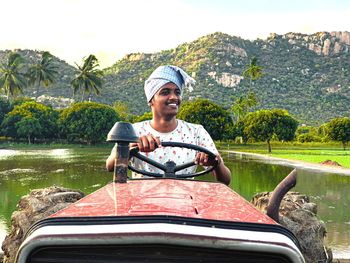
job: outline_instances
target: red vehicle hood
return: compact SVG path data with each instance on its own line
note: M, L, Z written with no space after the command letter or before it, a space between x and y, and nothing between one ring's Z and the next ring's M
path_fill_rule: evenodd
M141 216L164 215L227 221L259 223L274 224L278 223L259 211L239 195L228 187L220 183L216 183L190 180L164 179L144 179L142 180L131 180L126 183L111 183L103 187L97 191L83 198L77 202L51 216L52 217L87 217L110 216Z

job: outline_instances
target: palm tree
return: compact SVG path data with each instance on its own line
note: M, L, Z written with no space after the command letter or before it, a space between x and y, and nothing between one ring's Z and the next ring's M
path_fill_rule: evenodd
M255 94L256 93L250 92L249 91L246 97L241 96L238 98L236 100L232 106L231 109L236 118L237 123L238 122L247 115L250 109L258 105L258 100Z
M39 89L42 84L46 87L47 87L56 81L56 78L58 74L58 70L57 72L58 67L54 64L54 58L49 52L45 51L46 52L43 52L41 60L36 63L31 65L28 70L29 82L31 85L36 86L36 98L38 97Z
M27 81L24 73L20 72L24 65L24 59L20 54L15 52L11 52L8 57L7 63L0 66L0 88L4 90L8 100L10 100L10 97L14 98L19 93L23 93L23 89L27 87Z
M102 87L102 79L103 75L102 71L96 68L99 66L97 58L93 55L89 55L86 59L83 60L83 66L77 65L78 69L78 73L71 83L73 87L73 96L78 92L76 91L82 90L82 96L81 101L83 101L86 93L90 95L93 91L97 95L101 94L99 89Z
M250 63L247 69L244 70L242 75L246 78L249 78L250 82L249 83L250 91L251 89L253 80L256 80L263 76L262 67L258 65L258 61L256 57L253 57L250 61Z

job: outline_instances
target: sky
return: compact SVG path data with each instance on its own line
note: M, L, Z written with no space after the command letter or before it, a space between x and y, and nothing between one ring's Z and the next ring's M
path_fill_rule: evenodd
M217 32L222 32L230 35L252 40L259 38L266 39L270 33L284 34L291 32L310 34L322 31L350 31L350 0L190 0L14 0L0 0L0 50L29 49L47 51L72 65L82 64L83 58L93 53L98 59L102 68L110 66L126 55L132 53L152 53L174 48L183 43L193 41L202 36Z

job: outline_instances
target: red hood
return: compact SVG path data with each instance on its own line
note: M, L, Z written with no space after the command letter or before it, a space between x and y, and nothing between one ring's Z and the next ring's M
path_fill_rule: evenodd
M111 183L64 209L51 216L52 217L65 217L118 216L139 216L166 215L217 220L259 223L276 224L276 222L256 209L239 195L223 184L190 180L160 179L147 179L143 180L131 180L123 184Z

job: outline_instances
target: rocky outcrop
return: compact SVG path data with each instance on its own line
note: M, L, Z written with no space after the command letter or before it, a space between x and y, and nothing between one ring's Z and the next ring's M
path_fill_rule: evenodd
M212 78L218 83L225 87L229 87L231 88L236 86L240 83L243 78L242 76L223 72L219 77L216 72L209 72L208 75Z
M126 59L130 61L138 61L146 58L146 54L142 53L132 53L127 55L123 58Z
M69 98L64 98L60 97L58 98L46 95L42 95L37 98L36 99L37 102L47 105L51 105L53 108L58 109L64 109L70 107L74 102L74 100Z
M290 44L295 45L300 45L304 46L313 51L319 55L329 56L341 53L346 53L350 52L350 32L344 31L333 31L331 32L319 32L314 34L308 35L297 33L289 33L281 36L282 39L286 39ZM269 36L271 38L275 38L280 36L274 34Z
M31 225L36 222L47 217L52 214L64 208L70 204L77 201L85 195L82 192L60 187L53 186L43 189L33 190L30 194L22 197L18 204L18 210L13 213L11 218L12 228L10 233L6 237L2 245L2 249L4 252L4 263L11 263L14 261L17 251L25 236L25 234Z
M284 226L294 234L300 243L300 247L306 262L310 263L317 262L323 262L325 263L332 262L332 254L331 249L325 247L324 240L326 233L325 223L317 218L317 204L311 203L308 197L297 192L288 192L282 200L279 212L280 224ZM255 195L251 201L253 205L266 214L267 205L271 196L271 192L263 192Z

